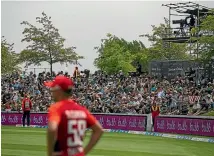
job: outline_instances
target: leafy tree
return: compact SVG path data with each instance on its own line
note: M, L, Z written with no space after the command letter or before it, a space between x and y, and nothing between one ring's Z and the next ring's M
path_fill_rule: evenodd
M201 53L200 58L203 60L209 60L213 57L214 57L214 10L212 10L213 14L213 15L210 15L205 18L200 25L200 30L199 30L202 35L199 39L200 47L201 50L200 55Z
M148 48L148 58L147 56L148 61L153 60L174 60L178 59L180 60L189 59L190 57L188 53L188 47L186 43L165 43L162 39L164 36L164 34L173 34L173 33L169 28L167 19L165 19L165 22L160 24L161 25L157 26L152 25L152 32L153 33L149 34L140 35L140 37L145 37L151 42L151 46L152 47Z
M13 45L15 44L9 44L3 36L2 35L1 42L1 73L4 74L10 73L14 71L20 70L19 66L17 65L19 64L18 59L18 54L15 53L13 49Z
M125 73L136 70L132 64L132 63L135 57L132 53L129 46L130 46L128 42L113 35L109 34L107 34L107 38L101 40L101 44L100 47L95 47L98 53L98 58L96 58L94 62L95 66L102 70L103 71L107 72L109 74L113 74L118 72L121 70Z
M58 29L54 27L50 17L49 17L43 12L41 17L36 17L36 22L40 24L41 27L37 27L33 25L26 21L24 21L20 24L27 26L26 27L23 32L24 36L24 37L21 42L26 42L29 44L26 49L21 52L20 56L20 60L23 62L27 62L28 65L32 64L36 65L40 65L40 63L44 61L49 63L50 65L50 70L52 74L52 66L53 64L58 62L63 63L75 63L77 59L82 59L83 57L78 55L74 50L75 49L71 47L67 48L64 47L64 43L65 39L61 36Z

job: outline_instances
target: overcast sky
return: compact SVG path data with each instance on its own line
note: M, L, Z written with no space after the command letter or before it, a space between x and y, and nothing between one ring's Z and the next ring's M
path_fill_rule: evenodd
M72 1L58 2L39 2L41 1L29 2L24 1L16 2L5 2L1 2L1 34L11 43L15 43L14 48L16 52L19 52L25 48L26 44L20 42L23 36L22 33L24 27L19 24L25 20L35 25L35 17L40 16L43 11L48 15L52 17L53 24L59 29L60 33L66 40L65 45L68 46L77 46L77 52L85 57L85 59L80 61L82 65L81 69L89 69L94 72L96 69L93 64L94 59L97 55L93 48L99 46L101 38L105 38L107 32L123 38L129 41L134 40L140 40L147 46L149 46L149 42L145 39L139 38L139 34L150 33L151 31L151 25L157 25L162 22L164 17L168 17L168 8L160 6L161 4L170 2L149 2L143 1L139 2L76 2ZM53 69L56 71L64 70L70 73L72 72L74 66L70 65L67 67L55 64ZM200 4L214 8L214 1L208 2L199 2ZM42 63L42 68L49 67L48 63ZM37 70L37 72L41 72L43 70Z

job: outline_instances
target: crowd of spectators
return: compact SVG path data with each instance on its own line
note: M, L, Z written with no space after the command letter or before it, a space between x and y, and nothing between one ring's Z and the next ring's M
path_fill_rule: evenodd
M196 84L194 81L190 81L187 77L180 77L178 76L174 79L169 81L165 78L159 79L146 75L136 76L125 76L121 73L117 75L111 76L105 74L101 72L97 72L89 77L84 75L71 79L76 83L71 97L81 104L88 108L89 111L96 113L113 113L136 114L147 114L151 112L151 106L154 105L160 106L161 110L161 114L174 114L178 115L183 114L197 115L209 111L210 109L214 109L214 83L206 81L205 79L201 80L200 84ZM21 111L21 103L22 99L25 95L29 96L33 103L33 112L46 111L52 102L51 96L47 88L43 87L43 82L51 79L50 72L44 72L37 75L33 74L32 72L28 74L24 72L21 73L15 72L9 75L3 75L1 83L2 90L1 94L2 98L1 107L3 111ZM57 74L63 74L69 77L72 77L66 73L61 72Z

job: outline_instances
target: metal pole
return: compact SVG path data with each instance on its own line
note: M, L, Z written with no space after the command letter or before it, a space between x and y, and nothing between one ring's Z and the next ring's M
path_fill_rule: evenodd
M200 20L199 13L199 4L197 4L197 10L198 8L197 12L198 10L197 17L197 27L196 25L197 31L197 59L198 61L199 53L199 18ZM198 83L198 71L197 69L196 76L196 80Z
M34 75L36 72L36 68L32 68L34 69Z
M171 7L169 7L169 30L171 27ZM169 32L169 34L170 34L170 33ZM170 36L169 35L169 37L170 37Z
M171 37L171 28L170 30L171 26L171 7L169 7L169 24L168 22L169 30L168 28L169 31L168 33L169 35L168 39L169 38ZM168 46L168 50L170 54L170 47L171 45L169 41Z
M197 58L198 60L199 47L199 40L198 42L199 38L199 19L200 21L199 12L199 4L197 4L198 8L197 12L198 10L197 19L197 27L196 25L197 31Z
M185 17L189 15L180 15L176 14L172 14L170 15L177 16L185 16Z

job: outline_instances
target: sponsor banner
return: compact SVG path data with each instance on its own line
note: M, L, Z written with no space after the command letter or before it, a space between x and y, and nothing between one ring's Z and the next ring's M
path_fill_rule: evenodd
M130 131L122 130L116 130L112 129L108 132L119 133L128 133Z
M146 131L146 124L147 118L146 116L126 115L111 115L95 114L95 116L102 126L106 129L122 130L126 131L130 130L135 131Z
M161 133L150 132L146 132L145 135L153 136L157 136L162 137L164 135Z
M155 132L168 133L184 134L193 135L212 136L213 138L214 134L214 119L191 118L185 117L185 118L167 117L162 117L160 116L155 119L154 130Z
M137 131L145 131L146 129L146 124L147 118L146 116L130 115L118 115L112 114L114 115L108 114L109 115L103 114L93 114L103 127L105 129L123 130L126 131L130 130ZM13 125L22 124L22 114L20 113L9 113L1 112L1 124L4 125ZM47 120L47 114L39 113L31 113L30 120L30 125L34 125L45 126L47 125L48 118Z
M22 124L22 118L23 114L21 113L7 113L1 112L1 125L13 125ZM46 126L47 124L47 120L48 122L47 116L46 114L42 114L32 113L30 117L30 125L35 125Z
M130 134L136 134L140 135L153 136L168 138L178 139L181 140L185 140L196 141L203 142L214 143L214 139L210 138L204 138L194 137L181 135L171 134L166 134L151 132L146 132L132 131L127 132Z

